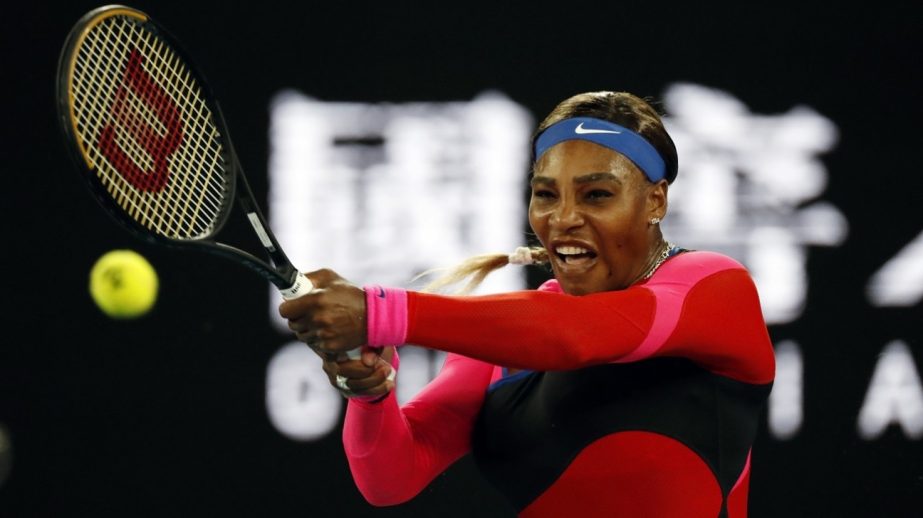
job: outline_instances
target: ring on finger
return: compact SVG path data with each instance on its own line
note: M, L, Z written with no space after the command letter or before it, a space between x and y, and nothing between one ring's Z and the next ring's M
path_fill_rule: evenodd
M348 378L338 374L336 376L336 384L338 388L342 391L347 392L351 392L351 390L347 384Z

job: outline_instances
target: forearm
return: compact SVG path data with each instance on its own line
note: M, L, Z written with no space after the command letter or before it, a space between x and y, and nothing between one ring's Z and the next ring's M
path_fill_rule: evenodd
M475 297L448 297L408 292L407 342L434 347L504 366L535 370L568 370L618 359L635 349L647 335L654 312L654 298L646 288L579 297L534 291Z
M411 343L464 355L503 366L541 371L570 370L601 363L638 361L654 356L685 357L723 375L745 379L766 379L771 376L772 353L755 288L746 270L738 262L719 254L701 252L685 254L665 263L650 281L627 289L574 297L550 290L528 291L473 297L455 297L396 290L392 297L369 300L369 304L390 326L376 324L375 318L370 319L368 336L370 345L380 338L383 344ZM388 331L379 336L379 328Z
M377 404L349 402L343 434L344 447L352 475L358 489L368 502L377 506L394 505L408 501L416 495L440 472L455 459L443 452L427 450L426 446L415 441L411 425L401 411L393 393L383 401Z
M359 490L370 504L381 506L398 504L413 498L436 476L470 449L470 432L491 376L492 366L464 358L450 358L438 377L426 387L410 402L400 408L393 392L384 400L378 403L349 402L343 434L344 446L352 474Z

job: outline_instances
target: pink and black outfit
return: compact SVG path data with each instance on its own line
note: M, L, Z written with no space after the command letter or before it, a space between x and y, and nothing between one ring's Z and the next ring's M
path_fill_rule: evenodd
M391 505L409 500L455 460L470 452L485 477L507 497L520 516L699 517L746 518L751 444L774 377L774 356L755 286L743 265L713 252L691 251L672 255L649 279L622 290L575 296L564 294L552 279L537 290L462 298L367 286L370 345L416 344L449 352L441 373L410 402L400 407L393 393L378 403L350 400L344 427L344 446L358 490L374 505ZM506 367L525 370L507 376Z

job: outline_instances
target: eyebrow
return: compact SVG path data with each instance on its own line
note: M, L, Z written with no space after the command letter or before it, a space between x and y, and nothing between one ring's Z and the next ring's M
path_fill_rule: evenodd
M579 184L590 183L600 181L610 181L618 183L621 183L617 176L610 172L597 172L595 173L591 173L579 176L574 179L574 182Z
M617 183L621 183L617 176L610 172L596 172L574 177L574 183L581 184L590 183L600 181L611 181ZM538 185L552 185L556 184L555 179L547 176L534 175L530 180L530 184L533 186Z

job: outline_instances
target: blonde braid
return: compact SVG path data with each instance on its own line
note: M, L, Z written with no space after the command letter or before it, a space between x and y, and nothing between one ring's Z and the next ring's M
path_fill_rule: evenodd
M510 254L493 253L480 255L469 258L449 269L435 269L424 272L416 276L414 280L438 271L449 270L426 285L420 291L427 292L435 292L447 286L454 285L463 281L469 279L463 288L454 293L461 295L468 294L478 287L491 272L510 264ZM548 262L548 253L543 247L529 247L528 252L531 256L533 264L542 264Z

